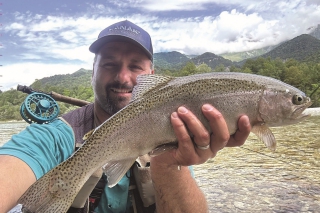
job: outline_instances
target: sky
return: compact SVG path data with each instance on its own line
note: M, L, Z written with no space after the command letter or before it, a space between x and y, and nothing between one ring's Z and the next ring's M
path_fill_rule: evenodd
M88 50L91 43L95 41L100 31L112 24L126 19L138 25L150 33L155 53L162 52L178 51L187 55L199 55L205 52L211 52L217 54L247 51L277 44L305 33L310 33L320 22L320 0L169 0L156 1L152 0L54 0L0 0L0 86L0 90L5 91L11 88L16 89L18 84L29 85L38 79L59 74L73 73L81 68L92 69L93 54Z

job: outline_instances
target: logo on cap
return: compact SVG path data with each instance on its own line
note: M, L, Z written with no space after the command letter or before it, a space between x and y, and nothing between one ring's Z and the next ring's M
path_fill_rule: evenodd
M113 32L115 30L122 30L129 31L133 33L136 33L137 35L140 34L140 30L139 32L138 30L133 28L129 26L126 26L123 25L119 26L115 26L114 29L110 28L109 31L109 32Z

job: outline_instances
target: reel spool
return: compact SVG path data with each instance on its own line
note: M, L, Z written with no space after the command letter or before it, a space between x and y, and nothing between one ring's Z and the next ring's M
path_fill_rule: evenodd
M60 111L60 109L56 101L50 96L42 93L34 92L27 96L25 100L22 104L20 108L20 113L22 117L26 122L31 123L36 123L40 124L47 123L57 117Z

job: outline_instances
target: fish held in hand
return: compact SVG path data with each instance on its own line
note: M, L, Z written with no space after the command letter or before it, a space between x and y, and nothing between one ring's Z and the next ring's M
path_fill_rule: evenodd
M245 114L249 117L253 132L264 142L269 149L276 150L276 141L269 127L281 126L297 123L310 116L302 112L311 105L311 100L301 91L276 79L256 75L240 73L227 73L209 73L176 78L158 75L142 75L138 76L136 85L132 94L132 100L129 104L90 133L82 147L69 158L47 173L28 189L18 202L23 205L24 212L34 212L38 213L51 212L66 212L82 187L88 179L97 169L102 168L108 178L108 186L113 187L129 169L137 157L153 151L159 152L170 149L169 147L178 145L170 120L170 115L180 106L184 106L193 112L210 132L209 124L201 111L202 104L211 104L221 112L226 121L230 134L234 134L237 129L237 123L240 116Z

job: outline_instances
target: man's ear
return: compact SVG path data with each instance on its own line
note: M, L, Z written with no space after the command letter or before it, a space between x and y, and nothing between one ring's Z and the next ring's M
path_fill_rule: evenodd
M152 69L150 74L155 74L154 68L153 71Z
M92 80L94 75L95 69L95 65L97 58L97 54L95 54L95 55L92 66Z
M93 83L94 75L95 70L94 65L96 63L93 63L92 73L91 80L91 85Z
M92 72L92 76L91 76L93 79L94 71L94 64L93 62Z

